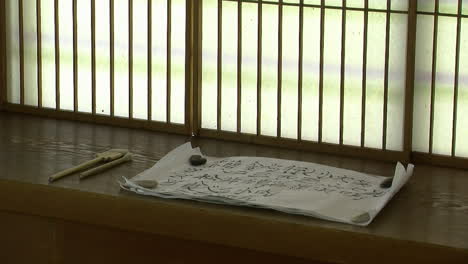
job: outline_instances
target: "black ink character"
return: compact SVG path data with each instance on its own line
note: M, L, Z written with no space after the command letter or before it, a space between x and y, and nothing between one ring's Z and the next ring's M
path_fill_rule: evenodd
M203 181L201 181L201 184L207 188L207 190L211 192L211 193L220 194L229 193L231 190L231 188L223 188L218 185L211 185L207 184Z
M175 179L170 177L165 181L160 183L161 186L171 186L176 184L179 182Z
M212 175L205 173L205 174L198 176L193 177L196 179L203 180L216 180L216 176L217 177L219 176L215 174L216 175Z
M194 183L189 183L182 186L181 187L182 189L187 191L192 192L199 194L203 194L203 192L199 190L203 186L200 183L196 182Z
M299 183L299 184L291 186L289 189L292 190L299 191L303 191L308 189L312 187L311 185Z
M186 173L190 173L203 171L203 168L195 167L189 167L183 171Z
M245 188L243 188L239 190L237 190L233 193L236 195L245 194L247 193L250 194L252 193L252 189L249 187Z
M259 171L261 172L255 172L247 176L250 177L267 177L271 176L271 172L263 171Z
M242 164L241 160L231 160L221 166L225 169L232 169L238 167Z
M271 181L267 179L264 179L257 181L255 185L255 188L260 188L266 186L270 186L271 182Z
M360 179L362 180L357 180L352 183L354 185L356 185L363 188L370 187L371 187L371 185L368 181L364 180Z
M335 189L327 187L322 185L323 186L320 186L314 187L314 190L320 192L322 192L326 194L329 194L337 190L335 190Z
M265 166L259 162L257 161L256 161L252 163L247 165L246 168L247 170L251 171L264 168Z
M367 189L359 187L353 187L351 190L358 193L363 193L367 191Z
M296 175L299 174L306 176L308 176L312 175L315 171L315 169L304 167L298 167L294 165L293 165L284 169L283 173L288 174Z
M333 176L330 172L326 171L327 172L322 172L314 173L312 176L312 178L316 179L317 181L321 181L322 179L329 178L333 178Z
M353 180L355 179L346 175L342 175L344 176L338 176L339 180L340 180L345 183L347 184L349 183Z
M247 173L247 171L237 170L238 171L234 170L228 170L223 168L223 170L222 168L223 173L228 174L246 175Z
M271 189L261 189L256 191L255 190L255 194L260 195L264 197L270 197L274 195L274 194Z

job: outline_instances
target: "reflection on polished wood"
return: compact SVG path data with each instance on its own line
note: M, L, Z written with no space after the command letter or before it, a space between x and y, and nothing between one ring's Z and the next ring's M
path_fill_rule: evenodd
M129 263L148 259L152 262L171 263L261 263L266 261L276 263L309 263L313 260L331 263L466 263L468 256L468 171L416 165L415 175L368 227L358 227L265 210L206 204L195 202L142 197L119 190L118 181L121 176L131 177L148 168L172 149L187 141L187 137L146 131L40 118L26 115L0 113L0 234L0 263L7 263L102 263L110 259L115 263ZM241 155L270 157L314 162L332 166L388 176L393 174L394 164L212 140L201 139L191 142L208 155L221 156ZM92 158L94 154L112 148L129 149L134 155L134 161L80 182L76 174L49 185L48 176ZM143 255L132 258L136 252Z

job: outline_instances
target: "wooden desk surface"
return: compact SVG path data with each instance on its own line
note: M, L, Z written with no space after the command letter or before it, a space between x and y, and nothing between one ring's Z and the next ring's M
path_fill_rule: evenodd
M415 174L406 187L401 190L368 227L357 227L271 211L208 204L186 201L176 201L137 196L120 190L117 181L121 176L131 177L150 167L170 150L187 141L187 137L144 131L33 117L25 115L0 113L0 210L67 220L76 222L155 234L297 257L339 263L393 263L404 258L415 263L468 263L468 171L416 165ZM200 139L192 143L200 146L205 154L216 156L242 155L271 157L307 161L382 175L392 175L395 164L346 158L341 157L211 140ZM49 185L48 178L53 173L92 158L94 153L103 151L110 148L125 148L134 153L134 161L102 174L80 182L75 174Z

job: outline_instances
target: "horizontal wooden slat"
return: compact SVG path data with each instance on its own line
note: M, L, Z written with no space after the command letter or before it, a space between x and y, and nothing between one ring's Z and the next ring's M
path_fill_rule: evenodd
M468 18L468 14L445 13L437 12L431 12L421 11L417 11L417 14L426 15L436 16L451 17L455 17Z
M339 10L343 9L351 11L362 11L367 10L371 12L378 12L387 13L386 9L369 8L363 7L352 7L346 6L348 7L335 6L324 4L300 4L298 0L298 3L286 2L282 2L281 5L288 6L301 6L313 8L319 8L323 7L327 9L339 9ZM262 1L263 4L268 5L279 5L279 1L277 0L276 2L270 1ZM408 13L408 11L398 10L392 10L389 12L394 13L404 13L402 14ZM242 2L247 3L256 3L259 1L257 0L242 0ZM227 1L236 2L239 0L221 0L223 1Z
M335 154L352 157L386 161L398 161L406 163L409 161L403 152L365 148L351 146L330 144L328 143L319 143L308 141L299 141L292 139L281 138L266 136L259 136L252 134L241 134L233 132L227 132L225 131L219 132L215 130L205 129L201 129L200 136L208 138L226 140L245 143L280 147L282 148L316 152L320 153Z
M411 156L412 156L412 161L416 164L426 164L438 166L457 168L464 169L468 169L468 158L454 157L441 155L424 153L418 152L413 152Z
M149 122L145 120L134 119L130 120L126 118L113 117L96 114L77 112L78 113L67 111L57 111L53 109L40 109L36 107L28 106L24 106L13 104L5 104L4 109L7 112L12 112L29 114L57 119L85 122L123 127L152 130L153 131L165 132L184 135L190 135L190 132L187 126L175 124L167 124L164 122L157 122L155 121Z

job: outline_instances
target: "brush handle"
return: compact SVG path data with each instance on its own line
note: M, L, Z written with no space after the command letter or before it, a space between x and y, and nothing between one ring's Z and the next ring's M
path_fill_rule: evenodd
M131 154L127 153L126 155L121 158L104 164L100 166L84 172L80 174L80 179L84 179L85 178L96 174L104 171L131 160Z
M104 160L104 157L99 157L94 159L83 163L72 168L67 169L63 171L57 173L49 177L49 182L52 182L71 174L81 171L94 166Z

